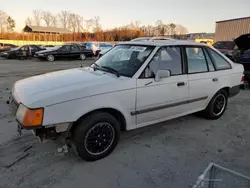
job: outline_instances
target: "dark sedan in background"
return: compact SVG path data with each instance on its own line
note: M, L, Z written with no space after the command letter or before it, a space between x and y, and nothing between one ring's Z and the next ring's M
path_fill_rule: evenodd
M10 48L16 48L17 46L12 44L0 43L0 52L8 51L12 49Z
M87 57L91 57L94 55L92 51L92 50L85 49L84 47L76 44L65 44L67 45L58 46L54 48L48 50L44 50L36 53L35 56L37 58L46 60L51 62L57 59L79 59L83 60Z
M233 52L236 47L235 42L233 41L219 41L213 44L214 49L215 48L225 55L230 59L233 60L232 55Z
M44 50L44 48L39 47L41 46L35 45L23 45L25 46L15 47L17 48L12 48L11 50L3 52L0 54L2 58L3 57L7 59L15 59L15 58L19 59L23 59L34 56L36 52Z

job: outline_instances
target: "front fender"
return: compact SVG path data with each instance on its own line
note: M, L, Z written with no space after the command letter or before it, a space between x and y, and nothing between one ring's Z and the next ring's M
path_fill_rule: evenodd
M70 122L74 122L84 115L92 111L104 108L111 108L120 111L124 116L127 123L127 129L131 129L135 127L135 117L130 115L130 112L135 110L135 105L136 89L131 89L127 90L99 95L82 98L61 103L45 107L44 114L43 126L48 126L54 124Z

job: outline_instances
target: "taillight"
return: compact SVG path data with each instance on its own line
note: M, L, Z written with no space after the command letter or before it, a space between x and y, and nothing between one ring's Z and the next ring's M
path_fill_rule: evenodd
M244 82L245 80L244 74L243 76L242 74L241 82Z

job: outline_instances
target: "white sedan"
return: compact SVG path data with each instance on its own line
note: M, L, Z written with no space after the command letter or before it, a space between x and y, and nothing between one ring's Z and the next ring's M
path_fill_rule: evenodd
M185 41L165 40L167 41L141 42L128 42L117 45L89 67L72 69L45 74L21 80L14 84L10 98L10 104L16 117L19 129L33 129L37 136L46 137L64 135L67 141L73 140L67 144L73 144L80 157L89 161L94 161L107 156L113 151L119 141L120 131L135 129L189 114L197 112L210 119L216 119L222 116L226 109L229 97L233 96L239 93L244 68L239 64L235 64L218 51L203 44Z

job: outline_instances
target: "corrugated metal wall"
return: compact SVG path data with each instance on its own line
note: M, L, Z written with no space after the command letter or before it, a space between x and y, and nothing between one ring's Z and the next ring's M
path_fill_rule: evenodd
M216 24L215 37L215 41L232 40L240 36L240 35L250 33L250 16L249 18L245 18L232 20L217 22Z

